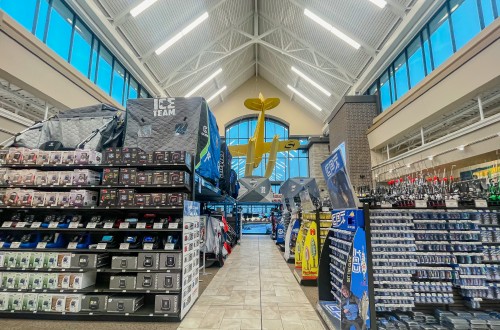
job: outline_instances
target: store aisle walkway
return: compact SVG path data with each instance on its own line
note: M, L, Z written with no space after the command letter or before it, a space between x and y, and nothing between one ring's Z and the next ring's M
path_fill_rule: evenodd
M324 329L313 307L309 302L277 248L273 240L266 236L244 236L240 245L235 248L227 260L225 265L216 275L181 324L179 329L305 329L309 330Z

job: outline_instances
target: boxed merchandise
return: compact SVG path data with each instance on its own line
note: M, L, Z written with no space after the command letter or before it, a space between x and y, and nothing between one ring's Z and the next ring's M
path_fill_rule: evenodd
M17 206L30 206L32 205L32 201L35 191L33 190L19 190L19 197L17 202Z
M41 150L40 151L39 149L38 154L36 161L36 165L44 165L49 164L49 158L50 152Z
M135 193L134 189L119 189L118 192L118 206L132 206L134 202L134 193Z
M7 163L7 158L9 151L8 149L0 149L0 165L3 165Z
M44 261L43 268L57 268L58 257L58 253L52 252L43 253L45 258Z
M52 294L39 294L38 297L38 306L37 310L39 311L50 312L52 308Z
M59 176L58 185L64 186L65 185L71 185L73 181L73 175L74 173L70 171L61 171L63 172L59 172Z
M11 289L15 289L17 284L16 275L16 273L10 272L4 272L2 275L2 285L4 288Z
M187 164L189 167L191 163L191 155L185 151L172 151L170 154L170 163L173 164Z
M155 313L164 313L166 314L171 313L175 313L179 312L180 308L179 300L180 301L179 295L156 295L155 298Z
M151 204L151 194L149 193L135 193L134 198L134 206L150 206Z
M7 189L5 193L4 201L5 205L12 206L16 206L18 203L20 191L19 189Z
M157 276L157 289L160 290L180 290L181 288L181 278L180 273L158 273Z
M136 277L134 276L111 276L110 279L109 289L126 290L132 290L136 288Z
M30 273L24 272L26 273L18 273L16 277L17 283L17 289L23 290L27 290L29 288L30 280Z
M167 173L168 177L167 181L169 185L184 185L189 182L190 178L188 173L181 171L170 171Z
M45 206L45 199L46 193L44 192L39 191L35 191L33 195L32 204L33 207L41 207Z
M70 295L66 296L65 305L65 311L68 312L80 312L81 308L81 304L82 296L77 294L75 295Z
M151 193L151 206L167 206L167 194L165 193Z
M61 163L65 165L70 165L75 163L75 152L73 151L63 151L62 154L62 159Z
M8 308L9 310L13 310L18 311L22 310L23 294L21 293L10 293L9 295Z
M81 311L96 312L106 312L107 310L107 305L109 297L108 295L87 294L82 297L81 302Z
M138 148L122 148L121 151L121 163L124 164L130 165L134 165L138 164L138 158L139 152L143 151L142 150Z
M30 264L31 254L30 252L20 252L16 254L18 254L17 261L17 267L22 268L29 268Z
M113 296L108 299L108 304L107 311L109 312L128 313L132 313L138 310L144 303L144 296Z
M47 172L39 171L37 171L35 175L35 185L42 186L43 186L47 185L48 181L47 176Z
M62 164L62 159L63 155L61 151L49 151L49 164L52 165L58 165Z
M120 169L118 168L105 168L103 174L103 179L102 184L105 185L118 185L119 183L119 177Z
M100 201L99 206L104 207L113 207L117 206L117 190L115 189L101 189L100 192Z
M139 289L153 290L157 288L157 278L156 273L138 273L137 276L136 284L136 288Z
M170 164L170 159L169 161L170 153L169 151L154 151L153 155L153 159L155 164Z
M138 263L137 268L140 269L158 269L159 256L158 253L139 253L138 256Z
M73 173L73 179L72 184L75 185L99 185L100 181L100 175L98 172L86 169L76 169Z
M47 185L59 185L59 172L46 172L46 179Z
M7 174L7 180L9 185L15 185L13 186L22 185L23 183L23 175L24 171L22 170L15 170L8 173Z
M52 295L51 310L54 311L59 312L63 312L65 311L66 303L66 295L60 295L56 294L58 295Z
M136 184L139 185L151 185L153 181L153 172L151 171L145 171L143 172L137 172L136 180Z
M121 164L121 148L110 147L112 148L106 148L103 154L103 164L107 164L116 165Z
M77 289L81 289L86 288L90 286L95 285L96 277L96 272L94 271L88 271L90 272L78 273L71 273L70 276L68 284L68 288Z
M0 167L0 185L4 185L8 184L8 172L10 171L9 169Z
M0 293L0 311L4 311L8 310L9 293Z
M37 159L39 150L35 149L25 149L23 156L23 164L33 165L36 164Z
M113 256L112 259L111 264L111 268L114 269L119 269L132 270L137 269L137 264L138 260L136 256Z
M56 206L61 207L66 207L70 205L70 199L69 201L70 195L70 193L66 192L58 192L57 195Z
M5 267L5 252L0 252L0 267ZM1 280L1 275L0 278ZM0 285L1 287L1 282Z
M35 184L36 172L37 171L31 170L27 170L22 172L22 184L25 185L33 185Z
M48 206L53 207L57 206L58 197L58 193L56 192L46 192L45 195L45 206Z
M144 151L143 152L142 150L138 152L138 164L143 165L154 164L154 152Z
M75 152L75 164L85 165L90 164L100 164L102 159L102 155L101 153L94 150L85 150L77 149Z
M17 267L18 259L18 252L5 252L4 258L5 262L5 267L11 268L15 268Z
M107 264L109 259L109 254L105 253L96 254L92 253L93 254L71 254L71 268L97 268Z
M6 163L9 164L15 165L16 164L22 164L23 162L23 157L25 149L26 148L10 148L7 155L6 159Z
M30 254L30 258L29 267L32 268L42 268L44 263L45 255L43 252L33 252Z
M164 185L168 184L168 175L166 171L153 171L152 174L152 184L157 185Z
M184 203L184 200L188 198L187 197L186 194L182 193L170 193L168 194L167 195L167 200L166 202L167 206L172 207L183 207Z
M182 268L182 264L181 253L160 253L159 268L160 269L180 269Z
M58 253L57 260L57 268L70 268L71 266L71 254L69 253Z
M4 206L8 204L6 204L7 198L7 190L5 189L0 189L0 206Z
M136 183L137 168L121 168L120 171L119 180L119 184L122 185L135 185Z
M34 293L24 293L23 295L22 310L27 311L36 311L37 309L38 298L38 294Z
M45 289L54 290L58 288L58 283L59 277L57 273L46 273L44 277L43 288Z
M29 282L29 286L28 284L29 289L38 290L43 289L44 285L44 274L42 273L30 273Z
M69 205L73 207L75 207L92 206L97 205L98 193L99 192L87 190L71 190L69 196Z

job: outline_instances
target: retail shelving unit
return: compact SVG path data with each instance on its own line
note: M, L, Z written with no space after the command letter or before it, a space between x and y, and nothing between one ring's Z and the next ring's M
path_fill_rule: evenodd
M199 185L200 198L217 192L213 185L205 184L195 173L189 156L185 162L173 164L146 164L31 165L15 164L2 166L11 170L68 171L79 169L91 170L102 173L106 168L134 168L138 170L179 171L186 173L190 180L182 184L128 184L61 185L5 184L0 188L54 192L67 192L73 189L96 191L103 189L132 189L139 193L175 194L170 205L136 205L135 201L122 206L102 206L93 204L85 206L56 206L0 205L0 250L0 317L46 319L122 321L179 321L184 317L198 297L199 270L199 239L200 231L199 204L191 201L196 199ZM58 221L44 222L45 215L76 216L74 222ZM19 212L25 215L34 215L27 220L12 218ZM121 219L124 221L91 221L99 216L103 218ZM85 241L72 242L81 234ZM141 221L152 214L149 221ZM57 236L56 240L49 240L53 236ZM125 221L126 218L139 220ZM143 240L135 243L140 236Z

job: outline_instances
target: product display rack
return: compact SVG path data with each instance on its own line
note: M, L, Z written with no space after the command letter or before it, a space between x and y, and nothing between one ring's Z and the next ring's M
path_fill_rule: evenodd
M177 237L178 242L160 246L144 242L141 249L122 244L110 248L106 245L97 244L96 248L72 248L66 244L52 248L40 246L26 248L1 246L0 251L1 260L0 275L0 317L18 318L129 321L179 321L184 317L198 297L199 269L199 204L184 200L184 206L138 206L134 205L118 206L43 206L37 207L1 205L0 210L1 221L0 234L2 239L8 235L19 237L25 234L40 235L60 234L64 238L85 233L96 243L100 241L95 239L106 234L116 237L136 236ZM105 168L136 168L140 170L183 171L190 174L190 181L180 185L95 184L91 185L1 185L0 189L31 189L37 191L66 191L74 189L96 190L105 189L134 189L139 193L172 192L189 194L191 200L197 198L195 183L198 178L194 173L194 167L188 156L187 161L179 164L142 164L34 165L12 164L2 166L11 170L22 170L53 171L78 169L102 172ZM162 229L155 222L142 227L101 224L103 228L80 226L60 228L56 226L40 228L37 222L19 223L19 227L7 220L16 212L27 212L36 211L37 216L55 212L60 215L80 215L88 220L91 215L113 215L123 218L140 216L152 212L158 216L169 216L182 221L162 223ZM95 283L81 288L62 287L20 288L17 282L24 283L28 279L39 282L38 276L78 277L82 282L87 274L95 274ZM18 253L17 260L39 254L46 258L67 258L66 265L53 267L7 266L7 257ZM33 298L29 294L38 295L37 299L50 294L57 301L56 310L21 310L29 307L16 305L13 311L12 299L7 294L22 295L14 298ZM117 310L82 310L84 296L109 296L108 306L114 299ZM110 264L114 258L138 261L142 258L153 258L143 265L152 265L151 269L137 269L138 265L125 269L117 269ZM107 255L105 262L95 267L68 267L68 260L82 258L91 259L101 255ZM126 310L123 300L130 296L143 296L143 304L136 310ZM116 287L111 285L112 278L119 276L119 286L128 282L126 287ZM175 269L160 269L162 259L165 265L175 264ZM5 287L5 280L17 281L14 287ZM168 284L168 289L160 289L160 277ZM66 310L58 310L64 303L58 304L66 299ZM128 281L133 278L134 286L129 286ZM18 278L11 274L26 274ZM139 284L139 278L145 281Z

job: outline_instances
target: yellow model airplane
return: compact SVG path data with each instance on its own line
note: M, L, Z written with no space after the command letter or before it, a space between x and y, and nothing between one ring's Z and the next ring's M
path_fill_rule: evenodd
M300 144L299 140L291 140L279 141L279 135L274 135L272 142L264 142L265 116L265 112L278 106L280 102L280 98L273 98L265 99L260 92L259 98L254 98L246 99L244 103L245 107L251 110L260 111L258 118L257 125L253 137L249 139L249 144L232 146L228 146L232 156L246 156L245 177L251 176L254 169L258 167L264 154L269 153L268 163L266 168L265 177L270 177L275 166L278 152L295 150L299 148Z

